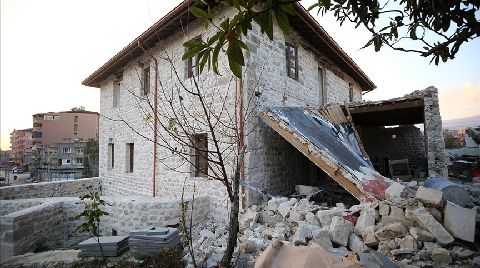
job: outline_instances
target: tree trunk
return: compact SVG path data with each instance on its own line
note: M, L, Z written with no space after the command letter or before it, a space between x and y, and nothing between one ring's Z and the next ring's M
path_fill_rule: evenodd
M239 227L238 215L239 213L239 190L240 170L238 162L237 167L233 180L232 184L233 190L233 200L231 200L230 216L229 223L229 232L227 248L222 259L222 267L230 267L231 262L234 250L236 246Z

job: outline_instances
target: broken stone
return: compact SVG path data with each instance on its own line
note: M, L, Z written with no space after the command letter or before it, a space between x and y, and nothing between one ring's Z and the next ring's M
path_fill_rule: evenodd
M476 253L472 251L458 246L455 246L452 251L451 253L457 257L461 259L463 259L470 258L474 254Z
M385 196L389 199L391 200L397 197L402 197L402 194L405 188L405 186L400 183L396 182L394 182L386 189L385 190Z
M390 206L389 205L384 203L380 203L379 208L379 213L381 216L385 216L389 215L390 210Z
M381 223L385 224L396 223L394 222L399 222L403 223L406 227L412 227L414 226L414 222L411 220L406 219L405 217L401 217L387 216L383 216L381 220Z
M300 224L297 230L293 236L292 238L292 242L296 245L306 245L308 241L308 240L312 238L312 233L310 229L311 228L309 228L303 224Z
M429 249L438 248L440 247L437 243L433 242L424 242L423 244L423 248L428 250Z
M451 259L450 253L447 249L441 248L434 248L433 250L432 248L431 259L435 262L433 263L442 264L450 264L452 261L452 257Z
M407 184L408 187L414 188L418 186L418 182L416 181L409 181Z
M359 236L358 237L355 233L351 233L348 242L348 247L353 251L360 253L366 252L366 251L370 249L363 243Z
M320 222L322 226L326 227L330 226L333 217L338 216L342 216L342 212L339 210L319 210L316 215Z
M391 254L395 256L407 254L412 254L413 252L413 250L408 248L399 248L401 249L397 249L391 250Z
M345 205L342 203L336 203L336 207L342 209L346 209Z
M349 237L354 228L353 223L349 221L344 220L343 218L338 216L334 216L330 225L330 233L331 241L336 244L344 246L347 246Z
M476 256L478 257L473 258L472 263L474 267L480 267L480 256Z
M305 185L296 185L295 187L295 191L300 195L306 196L310 196L315 193L321 190L317 187Z
M415 240L426 242L430 242L434 241L435 238L434 237L431 233L427 231L417 227L411 227L409 231L412 236Z
M288 201L288 198L284 197L273 197L275 198L271 198L267 203L267 206L268 210L272 211L276 211L278 210L278 206L282 203Z
M380 241L387 240L398 237L402 237L406 235L408 231L404 224L397 222L398 223L393 223L387 224L374 233L376 234L375 235Z
M431 207L426 207L427 210L437 221L442 222L443 216L442 217L442 213L439 209Z
M378 241L375 235L375 226L369 226L364 229L362 235L361 233L365 245L370 246L374 246L378 245Z
M332 241L331 243L330 237L330 233L328 228L323 228L319 230L317 230L312 232L313 240L316 243L322 246L327 249L333 248Z
M247 239L241 243L240 246L240 251L244 253L251 253L255 252L257 248L257 243L256 245L255 241L248 239Z
M473 243L475 238L476 219L476 215L477 211L475 208L471 209L464 208L454 204L448 201L444 211L444 226L453 236L466 241Z
M441 245L447 245L453 242L455 240L442 225L438 222L435 219L424 207L419 207L412 212L415 219L420 226L425 229L429 231L435 238L437 242Z
M304 215L301 214L293 210L290 210L289 216L289 220L292 222L297 222L297 223L304 220L305 219Z
M204 229L200 231L200 235L202 238L213 237L216 235L211 231L207 229Z
M375 224L375 210L370 208L366 208L361 211L360 215L357 220L357 222L355 226L355 232L359 234L362 234L367 227L376 225Z
M417 249L417 244L415 240L412 235L408 235L403 238L399 239L399 241L398 243L400 248L409 249L413 250L411 251L416 251Z
M390 208L391 210L389 216L400 218L404 218L405 217L403 209L396 206L391 206Z
M291 207L292 205L292 207L298 203L298 200L295 198L290 198L290 200L288 201L290 205Z
M291 208L290 203L288 201L281 203L278 207L278 211L283 218L287 218L290 212Z
M307 212L307 214L305 216L306 221L311 224L316 225L320 224L319 223L318 218L311 212Z
M433 189L421 186L420 186L417 191L415 197L415 199L420 201L424 204L427 204L436 207L443 207L444 201L444 199L443 192Z

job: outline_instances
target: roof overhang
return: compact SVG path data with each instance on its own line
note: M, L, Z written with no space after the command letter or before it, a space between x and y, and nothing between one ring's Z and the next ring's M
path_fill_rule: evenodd
M81 84L92 87L100 87L100 83L110 75L116 72L126 65L127 63L143 54L145 49L154 47L156 43L170 36L196 19L188 10L197 4L194 0L185 0L129 44L97 70L85 79ZM356 80L361 86L363 91L370 91L376 88L375 84L368 77L360 68L341 48L332 38L306 10L298 3L293 3L294 8L297 12L297 16L290 16L292 28L294 29L304 38L320 51L324 52L326 57L334 62L346 73Z

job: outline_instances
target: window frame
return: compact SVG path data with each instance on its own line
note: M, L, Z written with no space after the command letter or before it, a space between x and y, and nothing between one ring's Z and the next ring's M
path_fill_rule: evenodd
M192 145L192 163L193 165L192 176L197 177L208 177L209 162L208 155L208 133L199 133L191 135Z
M286 63L287 77L297 80L299 79L298 60L298 46L296 46L290 43L286 42L285 44L286 48L285 50L286 54ZM295 64L294 68L294 72L295 72L292 76L291 71L292 66L290 65L291 61L291 57L290 48L293 48L295 52L294 59L295 60L294 63Z
M145 64L142 68L142 87L141 94L142 96L146 96L150 94L150 66L149 64Z
M114 108L118 108L120 103L120 83L115 81L113 82L112 101L112 107Z
M127 147L126 154L126 173L133 173L134 171L134 143L127 143L126 146Z
M115 166L115 149L114 144L115 143L111 142L109 143L108 144L108 162L107 160L108 168L109 170L113 170Z
M349 86L349 101L350 103L353 102L354 98L354 91L353 84L350 83Z

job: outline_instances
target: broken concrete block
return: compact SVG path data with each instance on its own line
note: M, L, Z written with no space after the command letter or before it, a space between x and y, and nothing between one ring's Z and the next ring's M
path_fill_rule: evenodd
M408 231L404 224L398 222L396 223L391 223L386 225L375 232L375 236L379 239L377 240L381 241L387 240L398 237L402 237L406 235Z
M433 207L426 207L427 210L437 221L442 222L443 218L442 212L438 209Z
M406 227L412 227L414 226L414 222L413 220L409 220L404 217L401 218L392 216L383 216L380 222L384 224L394 223L395 222L399 222L403 223Z
M413 252L413 250L409 248L399 248L401 249L397 249L391 250L391 252L390 253L395 256L407 254L412 254Z
M361 211L359 218L358 216L357 222L355 226L355 232L358 234L362 234L365 228L370 226L374 226L375 224L375 210L371 208L366 208Z
M320 224L319 223L318 218L311 212L307 212L307 214L305 216L306 221L311 224L316 225Z
M381 216L385 216L389 215L390 210L390 206L389 205L384 203L380 203L379 206L379 213Z
M454 204L448 201L444 211L444 226L453 236L466 241L473 243L475 238L476 222L476 216L477 212L476 208L470 209L464 208Z
M257 222L260 216L261 215L257 212L253 210L249 209L247 209L240 223L240 224L244 226L248 226L253 222Z
M437 242L441 245L447 245L453 242L455 240L442 225L437 221L435 219L424 207L419 207L412 212L415 219L420 226L425 229L429 231L435 238Z
M278 211L283 218L287 218L290 212L291 208L290 203L288 201L281 203L278 207Z
M342 216L342 212L339 210L319 210L316 215L320 222L323 227L327 227L330 226L333 217L336 216Z
M378 245L378 241L375 235L375 226L369 226L364 229L362 234L361 235L365 244L368 246L374 246Z
M432 248L431 258L434 263L441 264L450 264L452 261L452 257L451 259L450 253L447 249L441 248L434 248L433 250Z
M332 241L331 243L330 237L330 233L328 228L323 228L319 230L317 230L312 232L313 240L316 243L322 246L327 249L333 248Z
M402 194L405 188L405 186L400 183L396 182L394 182L386 189L385 190L385 197L391 200L397 197L402 197Z
M292 238L292 242L296 245L306 245L308 241L308 240L312 238L312 233L309 227L303 224L300 224L297 229L297 230L293 236Z
M418 182L413 180L414 181L409 181L407 184L408 187L414 188L418 186Z
M246 240L240 243L240 251L244 253L251 253L255 252L257 248L257 244L253 240L249 239L246 239Z
M267 206L268 210L273 211L277 211L279 205L284 202L288 201L288 198L284 197L273 197L275 198L271 198L267 203Z
M431 233L427 231L417 227L411 227L409 231L409 232L415 240L426 242L433 242L435 238L434 237Z
M415 199L421 201L422 203L436 207L443 207L444 203L444 198L443 193L444 192L433 189L421 186L420 186L417 191L415 197Z
M211 231L207 229L204 229L200 231L200 236L203 238L211 237L215 237L215 234Z
M411 251L416 251L417 249L417 244L415 240L412 235L408 235L403 238L399 239L398 243L400 248L409 249L413 250Z
M351 233L348 242L348 247L353 251L360 253L366 252L366 251L370 249L365 245L358 235L354 234L356 233Z
M329 228L330 232L331 241L336 244L338 245L347 246L349 237L354 228L354 226L352 222L345 220L341 217L337 216L334 216L331 223Z

